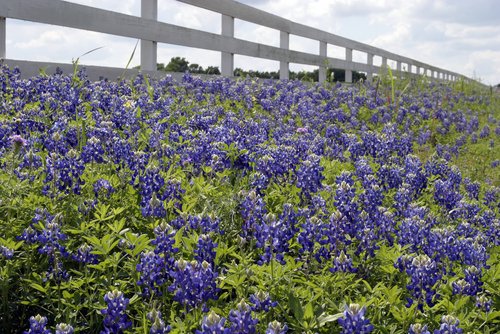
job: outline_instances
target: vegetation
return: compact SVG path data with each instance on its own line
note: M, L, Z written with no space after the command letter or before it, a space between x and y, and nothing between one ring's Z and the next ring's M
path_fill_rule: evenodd
M72 75L44 75L22 80L18 70L0 67L0 325L3 332L50 333L419 333L498 333L500 328L500 99L488 89L465 82L438 83L422 78L396 81L389 70L373 85L363 81L352 85L290 81L214 78L203 80L186 73L179 83L169 76L157 81L141 75L131 80L89 82L81 70Z

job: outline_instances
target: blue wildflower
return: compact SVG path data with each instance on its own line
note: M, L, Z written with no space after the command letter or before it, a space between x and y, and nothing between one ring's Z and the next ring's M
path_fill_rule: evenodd
M446 315L442 317L440 328L434 331L434 334L461 334L463 333L463 329L459 328L459 320L456 318L450 315Z
M171 326L165 324L160 311L153 309L152 311L147 314L148 321L149 320L150 320L152 324L150 328L149 334L165 334L170 332L171 328Z
M231 310L229 314L229 320L231 321L231 325L230 329L231 333L245 333L252 334L256 332L256 326L259 320L252 318L252 311L249 305L242 299L238 304L236 310Z
M71 325L64 323L60 323L56 325L56 330L55 334L72 334L74 333L74 329Z
M365 318L366 307L362 307L358 304L350 304L343 313L345 315L337 320L342 328L341 334L360 334L371 333L373 330L373 325L371 325L370 320Z
M201 326L201 330L196 330L195 333L198 334L230 334L231 332L229 329L224 327L225 321L226 319L222 317L222 318L213 311L211 311L209 315L203 318Z
M116 334L123 333L124 330L129 328L132 326L132 322L128 320L128 317L125 312L127 307L129 303L129 299L124 297L124 293L116 289L107 293L104 297L105 302L107 303L107 307L101 310L101 314L105 316L103 323L104 329L100 334Z
M285 324L283 324L275 320L269 323L267 328L265 334L285 334L288 330L288 326Z
M415 323L417 324L412 324L409 329L408 334L431 334L429 330L428 332L427 325L423 325L419 323Z
M42 316L38 314L39 315L33 316L31 316L29 320L30 324L30 327L28 331L25 331L22 333L27 334L51 334L51 331L46 328L47 322L48 322L47 318Z

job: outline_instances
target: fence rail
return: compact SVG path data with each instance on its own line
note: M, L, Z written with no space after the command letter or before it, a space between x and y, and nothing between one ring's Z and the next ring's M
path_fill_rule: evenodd
M461 78L467 79L463 75L443 69L375 47L294 22L238 2L230 0L176 0L181 2L210 10L221 14L221 34L216 34L157 21L158 0L141 0L141 16L135 16L59 0L0 0L0 58L6 58L6 19L16 19L80 29L131 38L141 39L141 70L156 71L157 55L157 43L173 44L221 52L221 73L226 76L233 76L235 54L280 61L280 79L287 79L289 75L289 64L294 63L319 66L319 82L326 81L326 67L346 70L346 82L352 82L352 71L366 72L369 80L392 60L396 63L396 73L400 76L419 74L424 74L432 78L451 81ZM239 19L280 31L280 47L276 47L235 38L234 33L235 18ZM289 35L296 35L318 41L318 54L289 50ZM327 56L327 44L345 48L345 60ZM366 62L352 61L353 50L366 53ZM374 56L381 57L381 66L373 65Z

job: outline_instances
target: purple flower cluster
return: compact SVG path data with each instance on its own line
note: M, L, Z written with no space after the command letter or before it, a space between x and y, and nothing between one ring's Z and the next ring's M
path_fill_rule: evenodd
M129 299L125 298L124 294L120 291L115 289L115 290L109 292L104 296L104 300L107 304L106 308L101 310L101 314L105 315L103 322L104 329L101 332L101 334L118 334L131 327L132 323L125 312L127 307L129 303Z
M237 305L236 310L231 310L229 314L229 319L231 322L230 333L246 333L251 334L256 333L256 326L259 320L252 318L252 311L249 305L242 299Z
M209 315L203 317L201 326L201 330L196 330L195 333L198 334L231 334L229 328L225 328L224 326L226 319L222 317L222 318L213 311L211 311Z
M67 235L62 232L61 229L62 216L60 214L54 215L49 214L46 210L38 210L31 225L23 231L22 235L18 237L19 240L23 240L28 244L33 244L37 245L38 253L47 255L49 266L46 275L46 279L53 279L57 281L66 280L69 278L68 272L64 269L62 259L70 256L62 242L67 241ZM35 228L42 220L44 223L44 228L41 230Z
M257 312L267 312L272 308L276 307L278 303L276 301L272 301L269 295L269 293L261 291L257 292L257 293L250 295L249 300L252 305L251 306L252 311Z
M440 328L434 331L434 334L462 334L463 330L457 326L459 326L459 320L456 318L450 315L446 315L442 317Z
M343 311L344 316L338 319L338 322L342 328L341 334L354 334L352 333L364 334L371 333L374 328L369 319L365 318L366 307L362 307L358 304L351 304L345 308L344 313Z
M180 259L175 262L174 267L170 272L173 283L168 287L168 291L174 294L174 300L189 308L194 308L198 306L203 306L209 299L218 300L219 289L216 282L218 275L211 264L205 261L201 263L197 261L190 262Z
M153 309L152 311L147 314L148 321L149 320L150 320L152 324L150 328L149 334L165 334L170 332L171 328L171 326L165 324L164 320L162 319L162 315L160 311Z
M399 257L396 267L401 271L405 271L410 277L410 284L406 285L411 295L408 299L408 307L416 302L419 309L423 310L424 303L430 306L434 306L434 299L439 297L436 292L435 286L440 280L442 276L436 262L431 259L426 255L419 255L415 257Z

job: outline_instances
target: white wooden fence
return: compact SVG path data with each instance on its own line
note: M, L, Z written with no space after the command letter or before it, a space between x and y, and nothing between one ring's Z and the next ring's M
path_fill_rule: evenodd
M141 69L148 72L156 70L157 56L157 43L172 44L221 52L221 71L223 76L233 76L235 54L279 61L280 79L287 79L289 75L289 64L294 63L319 66L319 82L326 80L326 67L346 70L346 82L352 82L352 71L366 72L369 80L385 68L390 60L396 63L395 72L401 77L406 75L423 74L431 78L452 81L465 77L460 74L443 69L375 47L294 22L238 2L230 0L177 0L185 3L210 10L221 14L221 34L216 34L157 21L158 0L141 0L141 13L140 17L68 2L59 0L0 0L0 58L6 58L6 19L16 19L80 29L137 39L141 39ZM234 28L235 18L239 19L280 31L280 48L239 39L234 37ZM288 49L290 34L318 41L318 54L307 53ZM327 44L345 48L345 60L327 56ZM366 53L366 62L353 61L353 50ZM382 58L381 66L375 66L373 60L375 56ZM30 65L24 62L6 59L12 63ZM104 76L105 68L98 68Z

